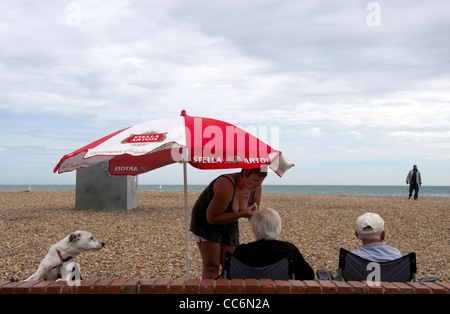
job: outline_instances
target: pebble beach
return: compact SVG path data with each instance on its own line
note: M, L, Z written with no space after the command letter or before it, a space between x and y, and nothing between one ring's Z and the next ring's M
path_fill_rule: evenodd
M110 279L185 278L185 221L183 192L151 191L138 191L138 208L131 210L75 210L75 191L33 191L29 192L9 191L0 193L0 280L23 280L33 274L51 246L76 230L88 230L107 245L100 251L82 253L76 260L80 266L83 279ZM278 211L282 219L282 240L294 243L314 270L328 270L334 273L337 267L339 247L352 251L359 247L361 242L354 236L354 224L357 217L366 212L377 212L385 220L386 240L388 245L396 247L404 254L415 251L417 255L417 279L428 276L438 276L442 282L450 282L449 256L450 248L449 230L450 197L419 197L418 201L408 200L406 196L369 196L294 194L263 194L261 207L270 207ZM190 278L201 278L202 263L199 251L191 233L189 233L190 259ZM250 242L254 240L248 220L240 219L240 243ZM193 206L200 192L188 192L189 208Z

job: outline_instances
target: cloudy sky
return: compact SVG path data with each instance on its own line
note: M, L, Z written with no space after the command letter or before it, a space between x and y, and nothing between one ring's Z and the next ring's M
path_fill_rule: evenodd
M321 0L300 1L270 0L87 0L16 0L0 2L0 184L75 184L75 173L54 174L53 169L62 156L114 131L148 120L176 115L184 108L189 115L217 118L248 128L269 130L269 144L276 144L295 165L281 179L271 172L266 184L329 184L402 185L413 164L418 164L425 185L450 185L450 0L333 1ZM182 169L177 164L139 176L140 184L182 184ZM218 173L198 170L189 167L189 183L205 184Z

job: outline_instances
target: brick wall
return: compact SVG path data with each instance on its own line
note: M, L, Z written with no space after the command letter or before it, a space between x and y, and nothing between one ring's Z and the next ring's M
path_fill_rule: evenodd
M379 286L370 285L365 282L318 281L307 281L291 280L287 281L262 279L261 280L251 279L242 280L238 279L229 280L225 279L214 280L208 279L204 280L198 279L153 279L135 280L121 279L115 280L104 279L100 280L82 280L79 286L72 286L63 281L32 281L26 282L22 281L16 282L0 281L0 294L450 294L450 283L444 282L423 282L393 283L381 282Z

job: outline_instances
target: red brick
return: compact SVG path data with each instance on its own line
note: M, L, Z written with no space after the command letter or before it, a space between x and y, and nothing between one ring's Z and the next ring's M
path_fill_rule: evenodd
M257 279L245 279L245 284L246 294L259 294L260 292L259 287L259 283Z
M435 294L448 294L449 292L445 287L436 283L432 282L422 282L422 284L431 288L434 295Z
M114 281L109 279L104 279L97 282L96 282L92 288L92 293L95 294L107 294L108 292L108 286Z
M48 286L54 282L51 281L40 281L40 282L32 286L30 292L32 294L45 294Z
M109 287L108 288L108 294L122 294L122 289L123 285L128 281L125 279L117 279L110 283Z
M310 294L320 294L322 293L320 284L318 282L311 280L305 280L304 282L306 285L307 293Z
M139 290L139 294L152 294L154 293L153 286L157 279L145 279L140 282Z
M175 279L170 283L169 292L171 294L182 294L184 293L184 289L185 281L184 279Z
M270 279L261 279L259 280L260 284L260 293L263 294L274 294L275 292L274 282Z
M349 284L344 281L333 281L337 288L337 293L340 294L353 294L353 288Z
M413 287L415 290L417 294L430 294L432 293L430 288L418 282L408 282L407 284Z
M2 286L7 284L11 282L10 281L6 281L0 280L0 291Z
M215 293L218 294L229 294L229 280L227 279L218 279L216 280L216 284Z
M230 282L230 293L233 294L244 294L245 292L244 280L243 279L239 279L235 278L237 279L231 279Z
M285 280L276 280L274 281L275 285L275 289L277 294L290 294L291 292L291 286L289 282Z
M450 289L450 283L448 282L435 282L436 284L441 286L445 288L444 289L448 290L447 291L446 293L449 293Z
M190 279L185 282L185 293L188 294L197 294L199 293L199 289L200 281L199 279Z
M403 294L415 294L415 290L412 286L405 284L407 283L397 282L393 282L392 284L396 286L400 289L400 293Z
M381 284L380 282L372 281L363 281L363 282L366 286L368 291L366 292L369 294L384 294L385 290Z
M46 294L60 294L62 293L67 294L72 293L72 287L70 287L68 286L66 281L55 281L48 285L46 290Z
M15 288L21 284L23 283L21 282L8 282L4 285L3 285L0 291L0 294L14 294L14 292Z
M169 290L168 288L171 280L169 279L159 279L154 285L154 293L157 294L166 294L170 291Z
M348 281L347 283L353 287L354 294L367 294L368 290L366 285L364 283L356 281Z
M139 281L137 280L129 280L123 285L122 290L123 294L137 294L139 283Z
M200 284L199 293L202 294L210 294L214 293L214 288L215 280L211 279L203 279Z
M336 285L332 282L327 280L319 280L318 282L322 287L322 293L325 294L337 294L337 289Z
M291 293L294 294L307 294L306 285L303 281L298 280L289 280L290 285L292 286Z
M77 294L91 294L94 284L99 280L82 280L80 284L77 288Z
M60 293L63 294L72 294L76 293L77 286L74 284L69 284L66 282L65 282L66 284L61 286Z
M383 288L384 290L384 294L398 294L400 293L400 289L396 286L393 284L389 282L380 282L380 284Z
M37 280L32 280L24 282L23 282L18 286L15 289L15 294L29 294L31 289L30 288L35 285L39 283L39 281Z

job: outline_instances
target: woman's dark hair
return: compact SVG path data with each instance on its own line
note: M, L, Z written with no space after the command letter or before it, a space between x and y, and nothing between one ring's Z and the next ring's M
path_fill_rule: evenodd
M265 178L267 175L267 170L268 170L266 166L260 168L246 169L242 169L240 174L246 177L250 176L251 174L255 174L261 177Z

